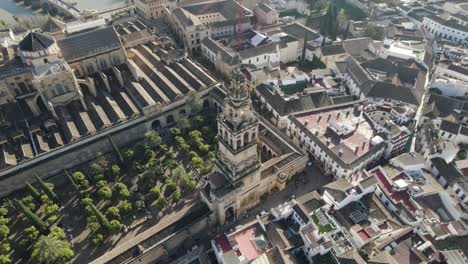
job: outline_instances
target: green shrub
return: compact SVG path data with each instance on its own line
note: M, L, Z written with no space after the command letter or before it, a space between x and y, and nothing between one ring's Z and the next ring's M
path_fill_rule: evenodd
M135 205L136 209L144 209L145 207L145 202L143 200L139 200L135 202Z
M98 194L100 198L106 200L110 200L112 197L112 189L111 191L110 187L106 186L99 189Z
M115 220L111 220L109 224L109 231L111 234L115 234L119 233L122 229L122 223L121 225L120 221L113 219Z
M170 194L174 192L177 188L177 186L175 182L171 180L169 180L166 184L165 192Z
M179 202L181 198L181 193L179 191L175 191L171 196L171 200L175 203Z
M11 252L11 248L10 244L8 240L2 240L4 241L0 241L0 255L7 254L9 254Z
M150 189L150 194L155 198L153 199L158 199L160 195L161 191L160 187L158 186L154 186L154 187Z
M72 174L72 178L76 184L77 184L80 189L87 189L89 186L89 182L86 177L82 172L76 172Z
M5 216L0 216L0 225L7 225L9 221L9 218L3 217Z
M34 198L30 195L26 196L21 199L21 201L26 207L32 211L34 211L36 208L36 206L34 202Z
M91 240L92 244L96 246L99 245L101 245L104 239L103 235L99 233L95 233L92 237Z
M10 233L10 229L5 225L1 225L0 228L0 240L2 240L6 238L7 238Z
M171 135L175 138L175 137L180 136L181 131L180 130L179 128L171 128L170 131Z
M106 180L102 180L100 181L96 184L96 188L99 189L103 188L104 187L109 187L109 185L107 181Z
M39 236L39 232L34 225L33 225L24 229L24 232L23 232L26 239L30 241L30 243L31 243L36 240Z
M160 209L161 209L165 208L168 204L167 200L163 197L160 197L156 202L156 206Z
M50 204L52 205L47 205L45 210L46 214L50 216L51 215L56 214L59 210L59 206L56 204Z
M9 255L5 254L6 255L1 254L3 255L0 255L0 264L9 264L11 263L11 259L10 259Z
M104 173L104 169L98 164L97 163L93 163L90 168L91 169L91 173L94 175L102 174Z
M117 182L114 187L119 197L125 199L129 198L131 195L127 187L124 183L120 182Z
M128 212L132 211L133 207L131 203L127 200L123 200L122 202L121 200L117 206L120 211L124 213L128 213Z
M119 209L117 207L111 206L113 207L109 207L106 212L106 216L111 219L118 219L119 217Z

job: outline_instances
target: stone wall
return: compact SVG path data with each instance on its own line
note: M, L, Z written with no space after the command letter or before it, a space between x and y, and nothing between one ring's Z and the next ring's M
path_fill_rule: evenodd
M128 121L124 123L119 124L90 136L80 138L76 143L66 145L57 149L47 152L35 157L34 159L23 162L13 167L7 168L0 171L0 198L24 187L26 181L32 181L34 173L43 178L52 178L59 183L63 178L63 169L69 169L97 158L98 153L106 153L114 151L108 137L111 137L115 145L119 147L127 145L139 139L143 139L146 132L152 129L160 129L172 124L167 124L167 119L170 115L176 123L180 118L180 111L184 109L187 114L191 110L187 107L186 100L179 100L179 101L152 112ZM210 88L200 92L203 101L207 100L206 108L212 106L211 98L209 95ZM159 120L160 126L156 128L155 123Z
M55 176L62 176L63 169L68 169L92 160L96 158L98 153L104 153L111 152L113 149L108 137L109 135L117 146L123 146L143 137L148 128L148 124L145 117L141 117L110 129L98 132L98 134L80 139L78 142L64 146L55 150L40 155L31 160L18 164L17 166L6 169L0 172L0 197L7 195L23 187L26 180L30 182L35 174L42 178L49 178Z

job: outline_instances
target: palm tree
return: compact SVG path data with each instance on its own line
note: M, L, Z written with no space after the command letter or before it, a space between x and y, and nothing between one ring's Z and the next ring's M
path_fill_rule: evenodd
M201 98L199 94L195 92L192 91L187 94L188 98L187 100L187 104L193 113L200 111L202 107L203 103Z
M33 263L44 264L61 263L65 263L70 260L73 256L73 252L70 248L69 243L55 236L49 235L47 236L41 236L36 242L33 247L31 256L31 260Z

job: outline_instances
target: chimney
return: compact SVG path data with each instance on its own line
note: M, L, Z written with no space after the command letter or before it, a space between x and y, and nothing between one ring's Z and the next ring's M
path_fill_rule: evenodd
M305 121L304 123L304 127L307 127L308 123L308 121Z
M366 143L367 142L363 142L362 147L363 151L364 150Z
M320 122L322 118L322 116L320 114L317 120L317 123L321 123Z
M350 113L350 111L347 111L346 113L346 117L347 119Z
M329 122L331 118L331 114L329 114L327 120L327 122Z
M342 157L343 153L344 152L340 149L338 153L338 156L341 157Z
M338 112L337 115L337 121L339 119L341 112Z
M359 149L359 148L360 147L356 146L354 154L357 155L357 153Z
M328 140L327 138L326 145L329 146L331 142L329 138Z

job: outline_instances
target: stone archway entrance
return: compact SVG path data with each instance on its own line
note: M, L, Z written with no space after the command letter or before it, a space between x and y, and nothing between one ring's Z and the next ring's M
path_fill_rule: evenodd
M159 120L154 120L156 121L153 121L152 125L152 129L156 131L160 129L161 129L161 124Z

